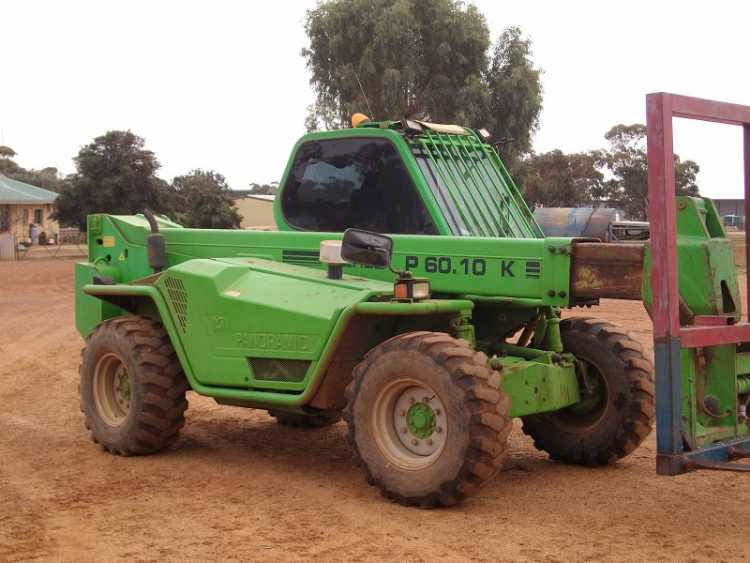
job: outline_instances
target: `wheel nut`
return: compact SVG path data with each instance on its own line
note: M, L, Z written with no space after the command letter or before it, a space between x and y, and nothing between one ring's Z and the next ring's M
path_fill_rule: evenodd
M430 400L430 398L428 397L424 397L423 400L424 403L428 403Z
M406 434L408 431L407 427L402 427L401 432L402 430L402 433Z
M439 409L435 409L435 411L434 411L436 416L439 416L441 414L441 410Z
M442 433L443 432L443 428L439 426L436 428L436 432L438 433Z
M414 404L416 402L414 397L412 397L409 399L411 404Z
M400 412L400 416L405 417L407 413L405 412L407 411L403 410Z
M428 439L427 441L427 445L430 446L434 445L433 444L433 440L432 439Z
M419 443L417 439L413 439L412 442L412 444L416 446Z

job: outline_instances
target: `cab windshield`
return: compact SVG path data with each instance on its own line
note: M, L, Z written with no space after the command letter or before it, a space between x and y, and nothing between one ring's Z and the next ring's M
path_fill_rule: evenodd
M302 144L298 150L282 193L281 203L284 215L290 224L297 229L324 232L340 232L351 227L392 234L438 234L436 229L400 157L390 141L375 138L346 139L312 141Z

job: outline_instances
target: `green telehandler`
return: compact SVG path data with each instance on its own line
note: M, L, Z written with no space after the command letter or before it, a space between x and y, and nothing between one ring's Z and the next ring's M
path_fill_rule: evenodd
M650 434L655 416L653 366L641 347L626 331L609 322L587 317L560 318L562 308L592 306L601 298L650 299L648 268L652 259L648 244L603 244L593 239L545 238L484 130L406 120L378 122L362 120L350 129L304 135L294 147L274 206L278 232L189 229L149 212L133 216L91 215L88 219L88 261L76 265L76 324L86 342L80 372L80 404L93 440L115 455L155 453L175 443L183 423L189 389L223 404L267 410L282 424L315 428L345 420L355 461L384 496L403 504L429 507L456 504L499 472L514 418L523 419L523 431L556 461L593 466L608 465L631 453ZM710 199L683 198L678 212L678 231L687 257L679 272L686 280L685 309L700 314L725 314L727 299L740 314L732 254ZM730 421L707 416L692 403L700 426L693 429L698 440L711 441ZM737 390L714 392L708 382L700 391L711 396L716 409L736 408Z

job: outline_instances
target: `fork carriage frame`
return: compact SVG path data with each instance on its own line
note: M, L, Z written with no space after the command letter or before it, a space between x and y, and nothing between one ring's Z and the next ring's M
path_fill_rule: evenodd
M734 460L750 456L750 437L746 436L687 451L683 444L681 403L680 348L698 348L750 342L750 317L730 325L726 316L704 316L698 325L680 326L676 229L676 203L672 119L676 117L740 126L743 130L745 215L750 218L750 107L739 105L666 93L651 93L646 98L647 115L649 212L652 253L660 258L653 261L651 275L653 294L652 314L657 398L657 473L672 475L694 468L705 468L750 471L750 464L729 463ZM750 296L750 277L747 277L746 295ZM750 246L746 246L746 259L750 264ZM750 230L746 223L745 234L747 240Z

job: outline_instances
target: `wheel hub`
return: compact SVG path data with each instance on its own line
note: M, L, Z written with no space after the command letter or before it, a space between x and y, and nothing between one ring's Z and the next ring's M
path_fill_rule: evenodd
M131 393L131 383L127 368L122 360L117 354L107 353L100 358L95 368L93 386L94 401L98 414L106 424L113 427L118 426L126 419L130 409Z
M115 383L115 399L119 406L126 410L129 408L130 398L130 384L127 372L125 371L124 366L120 366L115 375L116 380Z
M430 456L442 450L446 440L447 420L443 403L430 389L422 385L411 385L403 387L396 397L393 414L393 419L399 441L403 447L410 452L419 456Z
M592 414L599 409L606 401L606 395L607 391L603 377L597 368L584 360L579 360L576 366L576 370L581 386L581 400L577 403L566 408L566 412L573 415L584 416Z
M434 411L428 404L420 402L412 405L408 411L407 416L407 426L410 433L418 438L426 439L434 433L436 426L436 416Z

